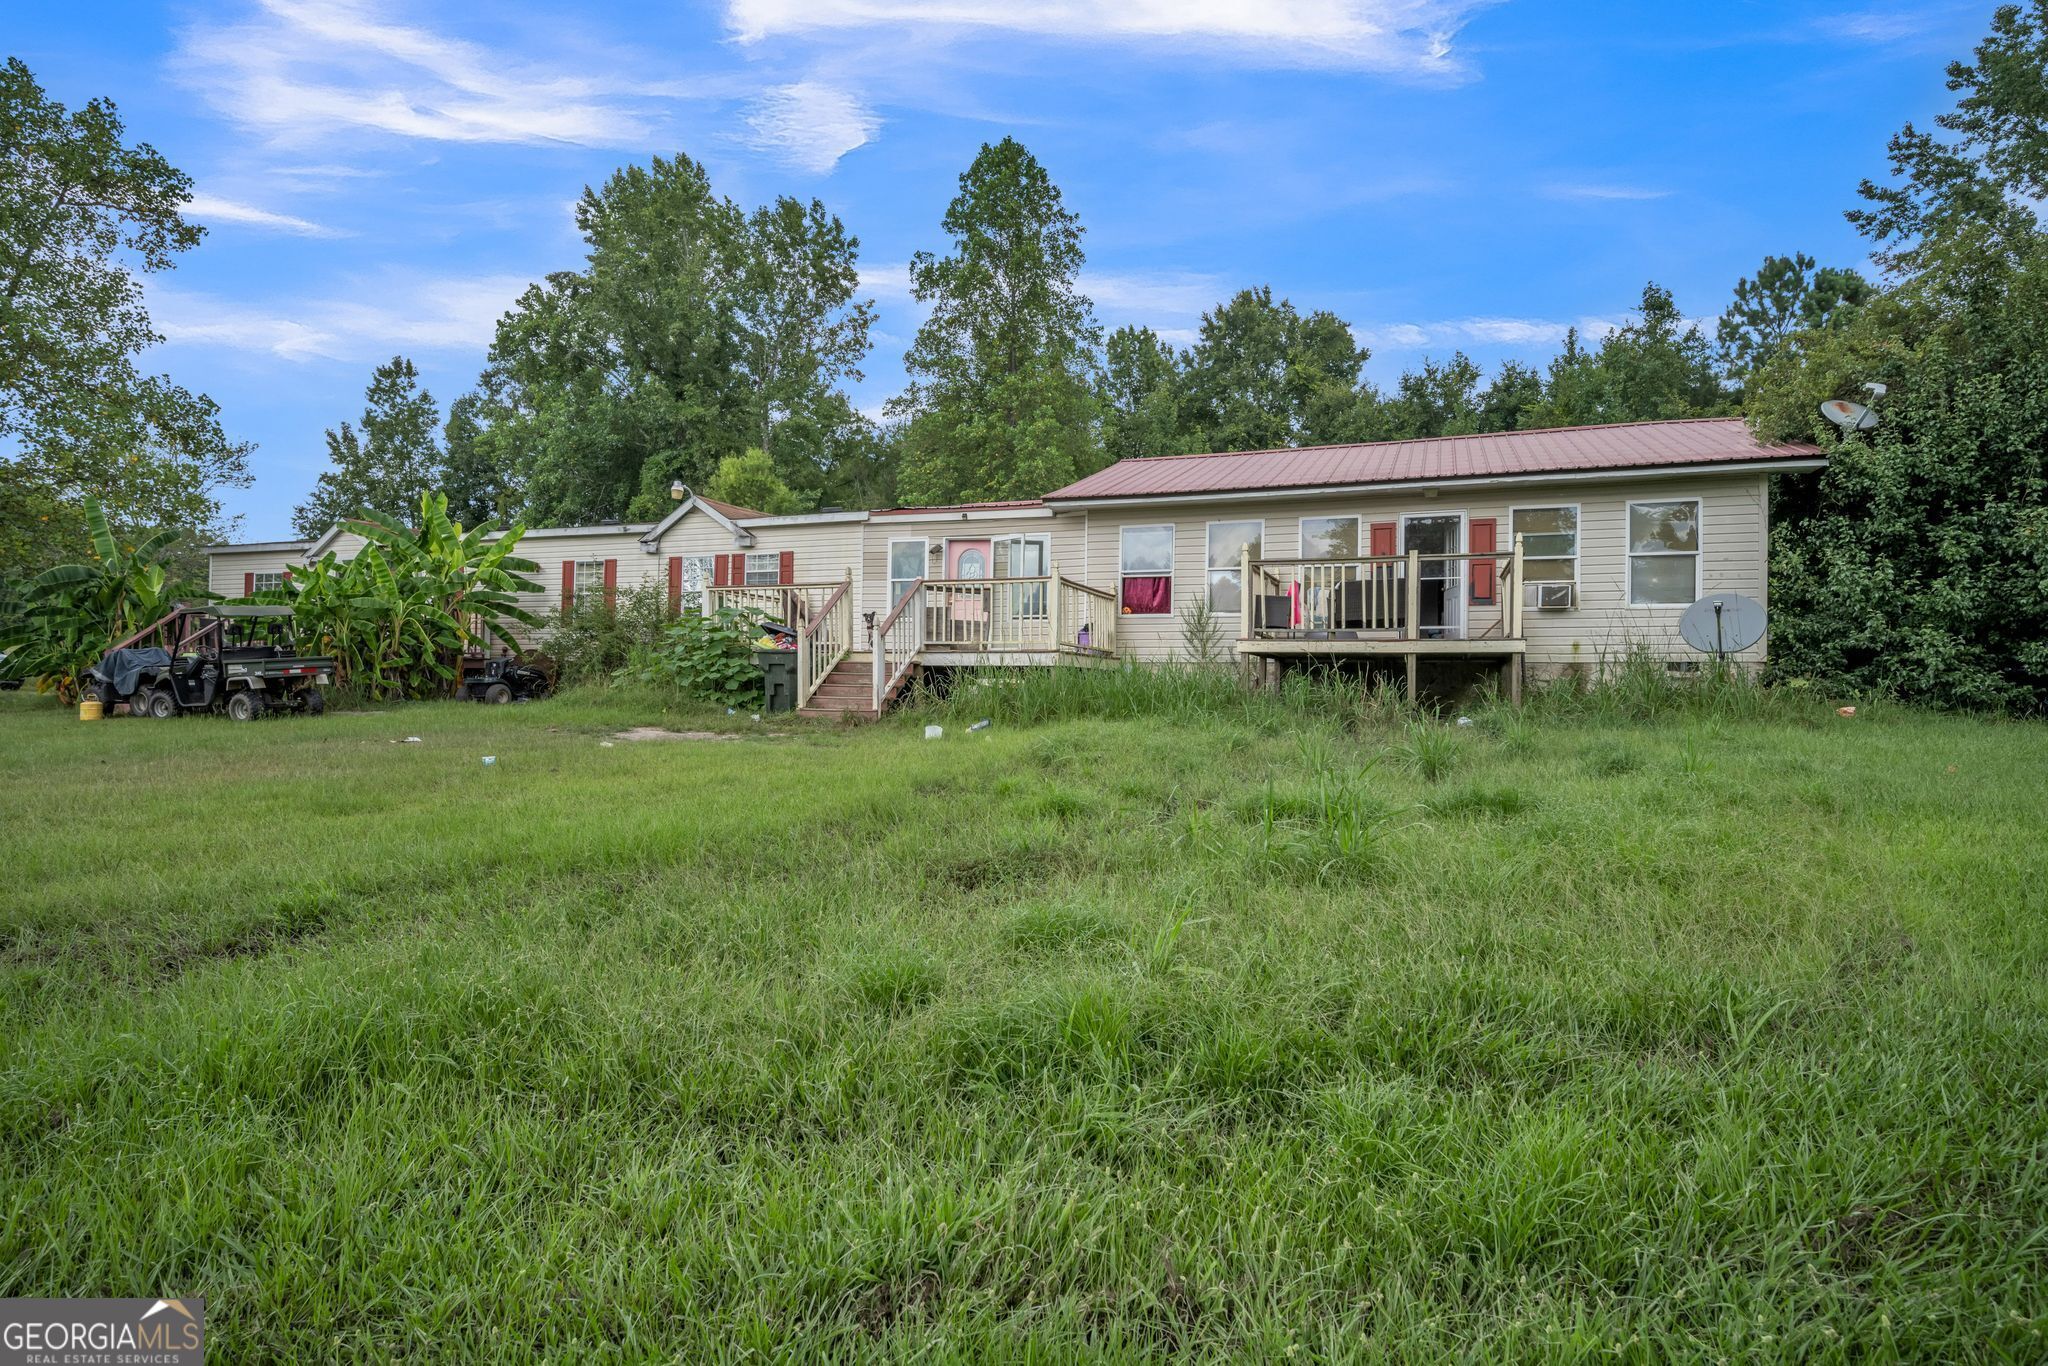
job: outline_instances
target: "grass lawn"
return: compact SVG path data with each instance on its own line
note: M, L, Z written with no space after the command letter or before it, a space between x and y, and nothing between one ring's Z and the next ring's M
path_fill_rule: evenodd
M998 722L926 743L919 715L857 730L790 725L734 742L601 744L627 725L731 726L629 693L493 709L442 703L317 719L79 723L47 702L0 699L0 1295L203 1295L214 1357L1167 1356L2035 1358L2048 1354L2048 727L1813 706L1635 721L1486 712L1471 729L1329 724L1266 701L1163 717Z

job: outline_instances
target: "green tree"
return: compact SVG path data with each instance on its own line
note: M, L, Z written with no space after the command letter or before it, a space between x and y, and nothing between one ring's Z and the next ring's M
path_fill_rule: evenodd
M1180 421L1179 365L1172 349L1147 327L1126 325L1110 333L1105 342L1102 368L1097 383L1102 413L1102 437L1105 454L1110 461L1175 453L1183 447Z
M1840 325L1876 293L1873 285L1852 269L1817 267L1813 258L1799 252L1792 256L1767 256L1755 275L1738 280L1731 303L1717 324L1718 354L1727 376L1741 382L1801 335Z
M874 303L855 299L859 284L858 241L816 198L806 203L784 196L747 220L744 262L736 297L740 367L751 387L756 449L766 453L783 479L815 494L829 483L837 449L857 419L838 384L863 379L860 366L868 352Z
M23 575L50 563L89 534L81 490L93 489L109 525L121 534L175 526L217 536L232 525L217 499L220 489L246 486L248 446L225 438L213 402L136 368L138 354L161 340L150 322L136 273L162 272L202 239L203 229L182 217L192 182L146 143L129 144L113 103L97 98L74 112L48 98L24 63L9 58L0 77L0 385L0 574Z
M826 488L845 449L860 440L860 420L837 385L858 378L872 316L871 304L855 301L857 241L819 203L782 199L750 216L714 191L702 165L681 155L619 170L598 189L585 189L575 216L588 248L582 270L558 272L529 288L499 324L473 416L487 432L492 462L536 522L583 522L661 515L673 480L700 486L723 458L754 447L768 450L788 483L814 494Z
M471 525L507 519L519 500L515 474L504 454L502 434L492 431L485 423L487 399L476 391L458 397L451 405L443 429L441 491L447 495L449 515L459 522Z
M330 467L320 475L311 496L293 512L293 526L300 536L317 536L336 523L374 512L389 517L407 515L427 493L436 491L445 473L436 437L440 414L432 395L420 386L417 369L410 360L400 355L376 368L368 385L360 432L346 421L325 433Z
M1442 366L1425 357L1420 370L1402 374L1395 393L1384 405L1388 436L1396 438L1430 437L1467 434L1481 430L1479 383L1481 371L1461 350Z
M1493 379L1478 399L1477 430L1483 432L1511 431L1528 425L1527 419L1541 404L1543 394L1542 377L1533 367L1509 359L1503 363Z
M900 494L913 502L932 503L1037 496L1098 467L1097 406L1090 379L1098 337L1090 302L1079 290L1083 229L1040 163L1014 138L981 147L941 223L954 242L948 255L917 252L911 270L914 296L931 310L904 359L911 384L887 409L904 423Z
M1265 449L1361 439L1373 434L1375 399L1361 375L1370 352L1357 344L1346 322L1323 310L1302 316L1288 300L1275 301L1269 286L1245 289L1203 316L1197 340L1183 370L1183 421L1195 448L1213 451Z
M814 505L811 500L790 489L780 476L772 459L762 450L755 448L722 460L705 490L707 497L778 516L810 511Z
M1580 344L1575 329L1568 334L1565 351L1553 360L1543 402L1529 413L1528 426L1545 427L1654 420L1717 415L1731 411L1730 395L1721 387L1711 347L1697 325L1686 323L1671 292L1652 282L1645 285L1635 318L1603 339L1597 351L1588 353Z
M54 691L66 702L78 697L83 675L115 643L160 620L171 608L173 582L165 556L181 533L175 529L162 529L132 544L125 544L112 527L94 496L82 496L82 516L88 531L85 561L51 566L25 585L0 624L0 649L7 651L9 676L35 679L39 691Z
M2048 4L2001 7L1973 62L1948 67L1958 109L1936 121L1951 137L1941 141L1907 126L1889 145L1898 184L1863 187L1866 203L1849 217L1883 249L1893 286L1845 322L1769 359L1750 384L1750 418L1764 437L1806 437L1831 446L1829 467L1817 477L1781 481L1772 526L1773 669L1942 705L2039 713L2048 709L2048 492L2048 356L2048 240L2028 207L2048 185ZM1875 431L1844 438L1818 416L1815 404L1831 397L1866 398L1872 381L1886 386Z

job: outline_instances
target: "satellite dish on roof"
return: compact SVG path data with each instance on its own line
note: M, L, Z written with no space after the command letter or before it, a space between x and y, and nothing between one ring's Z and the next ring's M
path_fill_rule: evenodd
M1844 399L1830 399L1819 404L1820 414L1846 433L1871 429L1878 425L1878 416L1865 405Z
M1703 597L1688 607L1680 619L1679 630L1682 639L1695 650L1721 657L1749 648L1763 638L1767 622L1766 608L1755 600L1739 593L1719 593Z

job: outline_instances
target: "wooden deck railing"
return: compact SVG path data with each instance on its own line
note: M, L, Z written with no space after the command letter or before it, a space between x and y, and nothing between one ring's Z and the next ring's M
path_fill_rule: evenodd
M851 650L854 632L852 575L850 569L845 579L827 596L797 633L798 690L797 707L807 706L817 689Z
M896 604L875 628L872 648L874 709L879 716L893 690L908 673L925 645L925 580L919 579L911 582Z
M833 592L842 586L844 580L793 583L781 585L721 585L708 588L710 606L714 610L727 605L758 611L769 619L796 629L813 619Z
M1054 630L1059 652L1088 656L1111 657L1116 654L1118 615L1115 594L1057 574L1055 567Z
M1498 605L1498 617L1481 633L1464 632L1466 639L1520 639L1522 629L1523 544L1520 534L1506 551L1423 553L1324 560L1243 558L1239 638L1246 640L1311 632L1355 632L1365 636L1417 639L1425 628L1420 623L1424 563L1465 563L1468 572L1446 580L1468 593L1471 564L1491 564L1495 577L1493 602ZM1469 621L1470 604L1462 606L1460 621Z
M1047 575L988 580L926 580L924 586L925 649L982 653L1058 653L1104 656L1114 653L1116 617L1113 594L1060 575L1056 564Z

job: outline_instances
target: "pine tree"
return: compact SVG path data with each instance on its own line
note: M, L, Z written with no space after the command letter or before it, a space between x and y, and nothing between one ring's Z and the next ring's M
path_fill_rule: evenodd
M331 468L321 474L311 497L294 511L293 524L300 536L317 536L336 523L370 510L404 522L416 516L422 494L438 490L444 471L441 451L435 439L440 416L432 395L420 387L417 369L409 359L398 355L373 371L359 430L346 421L325 434Z

